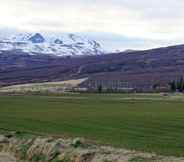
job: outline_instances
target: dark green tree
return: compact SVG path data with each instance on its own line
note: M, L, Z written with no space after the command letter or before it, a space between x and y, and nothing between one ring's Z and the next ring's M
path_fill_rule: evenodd
M176 91L183 92L184 90L184 78L182 77L179 78L181 79L177 79L169 83L171 91L176 92Z
M98 88L98 93L102 93L103 90L102 85L99 85Z
M179 92L183 92L184 88L183 90L184 86L184 80L182 76L178 81L177 79L177 89Z
M176 83L177 82L173 81L169 83L171 91L174 92L177 90Z
M155 83L153 86L153 89L155 90L161 85L159 83Z

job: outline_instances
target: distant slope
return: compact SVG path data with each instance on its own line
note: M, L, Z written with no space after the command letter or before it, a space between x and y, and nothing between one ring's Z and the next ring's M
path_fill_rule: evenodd
M121 80L129 83L133 87L140 89L151 89L154 84L158 84L167 85L170 81L184 75L184 45L178 45L169 47L154 49L143 51L137 51L129 53L119 53L104 55L96 56L76 57L72 58L68 57L53 57L46 55L28 55L19 51L10 51L1 53L0 58L0 85L4 86L9 85L27 83L41 82L54 81L59 81L79 78L83 78L87 77L91 80ZM87 81L84 86L88 85Z

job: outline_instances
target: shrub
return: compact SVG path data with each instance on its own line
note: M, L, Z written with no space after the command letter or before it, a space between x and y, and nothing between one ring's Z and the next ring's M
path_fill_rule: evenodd
M77 138L73 140L71 145L76 148L80 146L82 143L80 138Z

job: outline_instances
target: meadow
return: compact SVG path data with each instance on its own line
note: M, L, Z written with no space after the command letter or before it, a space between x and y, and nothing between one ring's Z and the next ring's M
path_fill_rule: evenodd
M166 155L184 156L184 95L171 95L149 94L68 94L62 95L35 96L31 95L23 96L0 96L0 128L1 130L5 129L15 131L24 131L26 132L65 137L82 137L100 144L109 145L116 147L124 148L149 152L153 152Z

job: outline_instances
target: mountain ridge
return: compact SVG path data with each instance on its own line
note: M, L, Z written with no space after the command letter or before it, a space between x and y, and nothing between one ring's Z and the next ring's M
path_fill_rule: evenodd
M73 56L92 55L100 55L104 53L104 51L99 43L94 40L91 40L85 37L80 36L73 34L65 34L57 36L46 35L39 33L18 33L16 34L4 37L1 36L0 41L0 51L6 51L19 50L26 53L31 54L45 54L59 56Z

